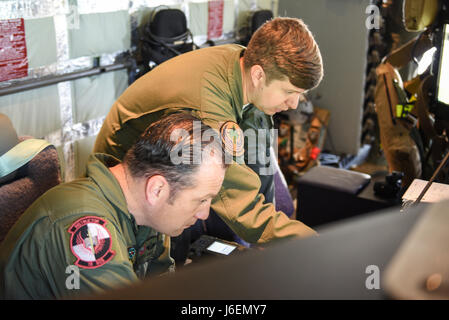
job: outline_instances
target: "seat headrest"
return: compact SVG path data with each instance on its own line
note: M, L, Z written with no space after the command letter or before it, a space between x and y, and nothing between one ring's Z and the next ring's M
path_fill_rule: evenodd
M4 155L8 151L14 147L19 143L19 139L17 133L14 128L9 118L4 114L0 112L0 157ZM16 172L13 172L5 176L0 177L0 185L14 179L16 175Z
M15 146L19 143L19 139L17 134L9 118L4 114L0 113L0 157L5 153Z

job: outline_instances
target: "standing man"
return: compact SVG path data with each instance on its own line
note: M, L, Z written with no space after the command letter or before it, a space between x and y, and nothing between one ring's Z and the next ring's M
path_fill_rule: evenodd
M87 169L87 177L56 186L35 201L16 223L0 246L0 298L13 299L48 299L88 294L129 284L143 277L168 271L172 268L173 261L170 255L170 236L177 236L199 219L205 219L209 216L210 204L220 190L225 173L226 167L220 143L213 139L201 139L211 129L189 114L178 113L154 122L127 153L122 163L110 155L96 154L91 156Z
M265 114L271 116L278 112L297 108L299 97L302 93L317 86L322 79L323 71L320 51L311 33L301 19L290 18L276 18L264 24L253 35L247 48L234 44L206 48L190 52L166 61L133 83L115 102L106 118L95 144L94 151L107 153L122 158L126 152L148 124L155 121L165 114L180 111L191 113L221 133L222 140L235 157L235 162L228 168L222 188L210 207L242 239L251 243L263 243L278 238L298 236L306 237L315 233L312 229L298 221L289 219L283 212L276 212L274 205L265 201L265 196L260 193L261 181L259 176L261 172L255 172L243 163L243 134L238 125L244 121L243 112L246 105L252 104Z

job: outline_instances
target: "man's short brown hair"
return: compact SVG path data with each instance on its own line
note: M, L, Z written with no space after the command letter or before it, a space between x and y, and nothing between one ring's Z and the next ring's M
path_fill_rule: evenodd
M169 198L169 204L173 202L178 192L185 188L193 187L198 182L194 180L193 176L199 169L202 163L203 156L208 156L211 151L217 152L225 170L228 166L225 161L225 152L218 136L205 134L207 131L215 133L213 129L194 116L186 112L177 112L165 116L149 125L136 142L128 151L125 156L123 161L127 170L132 178L149 177L156 175L161 175L166 179L170 186L171 190ZM179 135L181 139L176 138L176 130L181 130ZM195 159L195 152L198 152L199 158ZM174 162L174 157L178 160L184 160L186 161ZM186 134L184 137L182 133Z
M244 66L247 71L254 65L259 65L264 69L268 83L272 80L281 80L287 77L294 86L307 90L316 87L323 77L323 70L321 54L318 46L308 28L301 19L284 17L272 19L264 24L253 34L244 54Z

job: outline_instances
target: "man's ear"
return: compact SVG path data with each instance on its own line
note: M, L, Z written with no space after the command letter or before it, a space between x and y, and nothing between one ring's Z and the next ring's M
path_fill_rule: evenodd
M265 83L265 78L266 76L262 66L258 65L254 65L250 68L250 72L252 83L255 88L259 88L261 85L261 84Z
M155 175L147 178L145 186L145 198L149 204L154 206L162 202L165 202L168 197L169 193L169 186L167 180L163 176L159 175Z

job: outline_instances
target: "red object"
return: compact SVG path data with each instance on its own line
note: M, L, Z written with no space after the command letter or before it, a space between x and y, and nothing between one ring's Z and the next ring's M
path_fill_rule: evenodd
M320 148L316 147L314 147L310 152L310 158L314 160L316 160L318 157L321 151Z
M223 16L224 0L215 0L208 2L208 39L213 39L221 37L223 30Z
M28 74L28 63L25 37L24 18L20 18L18 19L0 20L0 81L5 81L18 78L26 77Z

